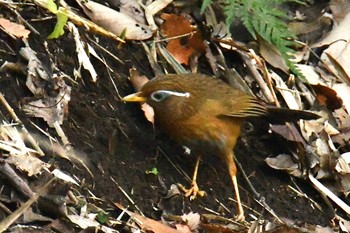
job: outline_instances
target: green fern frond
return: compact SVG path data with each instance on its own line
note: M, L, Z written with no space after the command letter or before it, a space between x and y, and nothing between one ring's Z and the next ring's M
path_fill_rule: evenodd
M287 65L293 73L304 81L304 77L293 60L295 51L291 48L297 45L295 41L296 37L294 33L289 28L285 21L287 17L286 13L279 8L280 5L291 0L224 0L223 8L226 15L226 23L228 27L233 23L234 19L240 18L242 22L251 35L256 39L258 35L266 41L275 46L281 54ZM212 3L212 0L205 0L205 5L201 5L204 12L205 7ZM295 2L301 2L297 0Z

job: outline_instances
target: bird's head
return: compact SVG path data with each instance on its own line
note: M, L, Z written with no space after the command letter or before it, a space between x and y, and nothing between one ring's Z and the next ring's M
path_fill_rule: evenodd
M151 80L144 85L139 92L125 96L122 100L126 102L135 102L146 103L153 107L155 111L156 117L160 117L167 112L169 113L165 115L174 114L179 117L183 117L191 112L195 104L195 99L199 99L194 88L192 87L191 82L191 77L188 75L171 75L166 75L160 76Z

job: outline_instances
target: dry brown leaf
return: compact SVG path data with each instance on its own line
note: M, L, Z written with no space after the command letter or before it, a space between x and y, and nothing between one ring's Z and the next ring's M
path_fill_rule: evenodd
M20 170L25 172L30 176L36 175L40 173L45 166L46 166L45 163L36 157L29 154L25 155L12 154L7 160L9 164L13 164Z
M313 88L316 93L316 97L320 104L322 105L326 105L328 109L333 110L341 108L343 103L342 99L338 96L336 91L331 88L327 86L321 85L317 84L319 85L312 85Z
M30 31L26 29L25 28L24 26L10 21L6 19L2 18L0 18L0 26L4 28L6 32L18 38L28 38Z
M298 164L295 163L292 159L290 155L286 154L281 154L273 158L269 158L265 159L266 163L271 167L277 170L282 170L287 172L292 175L296 177L301 177L302 174L300 170L299 169Z
M336 84L332 85L332 89L336 91L337 95L342 101L343 105L349 114L350 114L350 85L349 85L345 83L334 83Z
M285 61L282 57L281 54L275 46L269 43L263 39L259 37L258 38L259 46L259 50L261 55L268 63L274 67L282 70L283 72L288 73L289 69Z
M335 167L335 168L337 172L343 175L347 174L350 175L350 152L349 152L342 154L339 158Z
M81 39L78 28L73 24L73 23L69 22L67 24L69 29L73 36L75 42L75 46L79 65L77 70L75 68L74 76L81 79L82 78L81 69L82 67L87 70L90 74L93 81L94 82L98 81L97 80L97 73L91 61L87 51L86 52L86 47L91 48L91 46L90 46L84 42L85 41ZM94 53L93 51L89 51L89 54L93 55Z
M77 1L84 11L90 18L94 22L104 28L119 36L125 35L125 39L132 40L144 40L152 37L153 33L151 29L146 25L125 14L121 13L101 4L95 2L91 1Z
M60 91L59 95L52 97L46 96L41 99L32 101L24 105L23 104L23 109L28 115L36 117L42 118L46 121L49 126L53 128L55 123L62 124L66 115L68 114L68 104L70 100L70 96L71 88L67 86Z
M346 15L350 10L350 1L346 0L331 0L329 6L331 10L332 14L332 16L335 20L335 21L339 23L342 19L343 20Z
M136 91L140 91L140 90L144 84L148 82L150 80L144 75L140 75L136 69L135 68L131 68L129 71L130 75L129 79L132 85Z
M319 17L315 18L310 21L311 20L303 21L294 21L288 24L289 28L297 35L298 35L299 40L306 41L310 43L317 41L325 35L330 31L333 25L333 18L328 15L322 15Z
M312 46L313 48L317 47L321 47L326 45L329 46L326 50L324 50L322 56L321 54L321 59L326 66L334 72L332 73L338 74L342 78L344 82L350 85L350 68L349 64L348 59L350 55L350 45L349 41L350 37L350 30L349 26L350 22L350 12L347 12L347 14L339 24L335 24L333 29L324 39L317 43ZM339 67L343 67L340 71Z
M286 139L290 141L304 143L305 140L302 137L295 127L290 127L286 125L270 125L270 129L275 133L279 134L280 135Z
M181 217L183 221L184 221L191 231L192 232L196 232L198 231L198 227L201 222L200 219L200 214L191 212L187 214L183 214Z
M126 209L121 205L118 203L114 203L115 206L120 209L124 211L134 219L135 219L135 222L138 223L142 230L147 232L160 233L179 233L179 231L168 226L162 223L149 218L145 217L133 212Z
M318 134L324 129L323 123L321 121L315 120L312 120L308 121L304 121L300 122L300 127L303 137L307 140L305 141L309 141L310 137L315 134L317 135Z
M189 58L196 55L201 54L205 52L205 48L203 40L200 33L193 27L188 19L183 16L179 16L175 14L162 14L161 17L164 21L160 28L163 35L167 38L171 39L166 48L176 59L179 63L187 65L189 64ZM172 37L177 37L182 35L183 37L172 39Z
M50 127L54 127L55 122L62 124L65 116L68 114L68 104L70 100L71 87L66 84L63 77L55 77L54 78L49 65L44 65L33 50L28 46L21 48L20 53L28 62L28 67L26 85L29 89L36 97L29 100L23 106L23 110L29 115L42 118L47 122Z
M203 224L205 223L201 224L201 229L202 229L205 231L203 232L214 233L218 232L223 233L240 233L247 232L246 228L245 228L240 231L235 229L231 229L229 224L224 226L222 225L211 223Z
M192 232L188 225L180 224L175 224L175 226L179 233L192 233Z
M154 121L155 117L154 111L152 107L146 103L143 103L141 106L141 108L144 112L144 114L147 120L153 124L154 124L155 120Z
M189 63L189 59L193 53L194 51L190 47L186 46L182 46L179 40L170 40L166 48L176 59L180 64L183 64L188 65Z
M146 83L150 80L144 75L140 75L136 69L133 68L129 70L130 74L130 75L129 79L133 86L136 91L139 91L145 83ZM141 106L141 108L144 112L144 114L147 120L153 124L154 124L154 111L152 107L146 103L142 103Z
M140 5L137 0L120 0L120 13L126 14L127 15L132 18L133 18L138 22L145 24L146 23L144 11Z
M339 132L339 134L334 135L333 134L331 138L334 143L338 144L339 147L344 149L348 148L349 150L350 146L350 115L346 112L344 108L341 108L334 111L333 114L337 121L337 125L338 125L337 129Z

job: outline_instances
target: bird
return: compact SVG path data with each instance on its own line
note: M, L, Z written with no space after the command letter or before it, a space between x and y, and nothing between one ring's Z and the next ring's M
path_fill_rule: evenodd
M241 221L245 220L244 210L241 202L237 179L237 170L234 158L234 148L241 131L241 128L247 118L268 115L270 110L265 103L254 96L234 88L218 78L214 78L204 74L196 73L188 73L186 74L167 74L158 76L152 79L142 86L139 92L125 96L122 100L126 102L137 102L149 104L154 110L156 127L159 128L178 143L187 147L193 150L197 153L197 157L190 189L185 190L187 196L191 196L191 200L197 196L203 196L205 193L199 189L197 182L197 177L199 162L204 153L217 154L226 166L232 182L237 204L237 211L236 220ZM307 118L314 119L316 114L310 113Z

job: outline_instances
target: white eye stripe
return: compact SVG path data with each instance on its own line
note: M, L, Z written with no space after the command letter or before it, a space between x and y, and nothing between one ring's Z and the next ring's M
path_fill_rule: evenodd
M184 97L188 98L190 97L190 93L188 92L182 93L184 92L179 92L164 90L160 90L158 91L166 94L171 95L172 95L180 97Z

